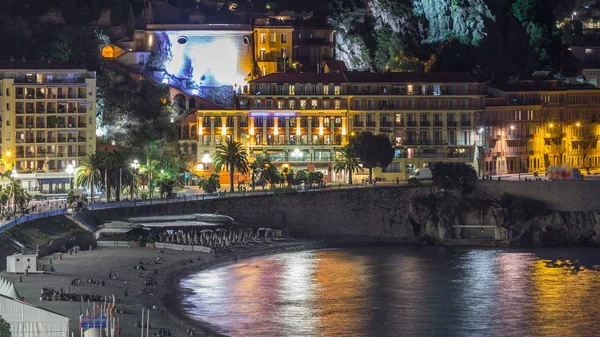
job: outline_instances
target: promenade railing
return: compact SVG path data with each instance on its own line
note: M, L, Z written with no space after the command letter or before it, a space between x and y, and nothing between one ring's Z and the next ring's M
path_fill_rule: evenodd
M264 188L266 189L257 189L253 191L242 191L219 193L179 194L176 197L164 198L125 200L110 202L101 202L87 205L86 208L90 210L111 209L127 207L137 207L141 206L182 202L222 198L241 197L266 195L278 193L278 189ZM18 224L29 221L69 213L68 208L64 207L29 214L7 220L3 219L0 223L0 234ZM326 188L317 188L297 189L297 192L312 192L373 187L373 185L359 184L352 185L331 184ZM374 186L390 186L390 183L379 183ZM286 193L286 189L281 192Z

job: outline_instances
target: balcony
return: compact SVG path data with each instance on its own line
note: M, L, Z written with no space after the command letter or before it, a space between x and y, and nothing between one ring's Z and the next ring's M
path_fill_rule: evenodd
M26 127L29 128L33 128L34 126L34 124L32 123L30 124L26 124Z
M66 142L67 140L67 138L63 137L58 137L58 142Z
M428 121L421 121L420 126L422 127L426 127L430 126L430 122Z
M448 121L447 124L448 127L455 127L457 126L457 122L455 121Z
M36 128L44 128L47 126L43 123L38 123L37 125L36 123Z
M31 152L27 152L25 157L28 158L35 158L35 153Z
M41 138L36 138L36 142L41 143L45 143L46 139L44 138L43 138L39 137Z
M418 123L415 121L408 121L407 124L407 126L412 127L416 127Z
M27 140L26 138L26 143L35 143L35 138L28 138Z
M435 127L441 127L443 126L443 122L441 121L435 121L434 124Z
M380 121L380 126L383 127L391 127L392 125L392 123L388 121L382 121L381 123Z
M85 142L86 141L85 137L79 137L77 138L78 142Z
M374 127L376 126L376 122L372 122L368 121L366 124L367 127Z
M469 127L471 126L471 122L469 121L461 121L461 126L464 127Z
M56 138L48 138L48 143L55 143L56 142Z

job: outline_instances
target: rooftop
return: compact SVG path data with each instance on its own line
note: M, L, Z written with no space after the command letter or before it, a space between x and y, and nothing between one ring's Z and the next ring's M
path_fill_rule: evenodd
M479 83L470 74L461 72L451 73L426 73L404 72L373 73L367 72L356 72L329 73L303 72L275 73L252 81L249 83L412 83Z
M9 60L0 60L0 70L34 69L57 70L86 70L85 68L72 64L65 62L45 60L25 60L27 61L17 60L13 61Z
M327 73L305 72L291 72L287 73L274 73L249 82L252 83L319 83L332 83L337 84L346 83L347 80L343 73Z
M470 74L463 72L439 72L427 73L405 72L392 72L382 73L360 72L344 72L350 83L408 83L410 82L423 83L479 83Z

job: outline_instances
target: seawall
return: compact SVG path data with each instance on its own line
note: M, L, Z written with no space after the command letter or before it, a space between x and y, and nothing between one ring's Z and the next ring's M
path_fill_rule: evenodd
M109 220L121 220L126 217L168 214L211 213L217 211L232 216L236 221L245 223L252 227L273 227L290 230L294 235L323 236L345 235L366 238L374 238L399 242L410 242L416 238L412 228L405 226L408 222L408 203L414 196L430 193L431 187L401 186L403 187L382 187L338 190L334 189L310 192L269 195L200 200L115 209L93 210L92 214L97 223Z
M600 211L600 198L597 197L600 190L600 181L590 180L588 181L548 181L536 182L514 181L478 181L476 187L476 192L490 197L494 199L500 199L504 194L508 194L517 197L539 201L544 203L549 210L569 212L585 212Z

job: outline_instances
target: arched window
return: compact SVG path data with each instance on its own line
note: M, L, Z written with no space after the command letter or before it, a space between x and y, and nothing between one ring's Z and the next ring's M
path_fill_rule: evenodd
M103 47L101 52L102 56L102 58L109 59L114 59L115 57L115 52L114 47L108 45Z
M184 143L183 146L182 152L183 154L187 154L189 149L189 145L188 143Z
M197 144L193 143L191 145L191 153L192 155L196 155L197 153Z
M183 109L185 108L185 96L181 94L178 94L174 96L174 98L173 103L180 108Z

